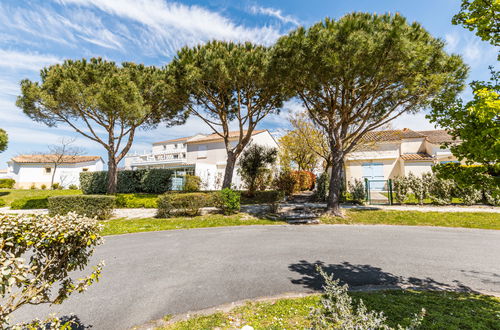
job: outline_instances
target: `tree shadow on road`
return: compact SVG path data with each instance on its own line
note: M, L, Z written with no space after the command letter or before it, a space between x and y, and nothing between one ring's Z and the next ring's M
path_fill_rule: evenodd
M408 277L400 276L384 271L380 268L369 265L353 264L346 262L338 264L326 264L322 261L310 262L303 260L288 266L290 270L303 276L297 279L291 279L292 283L317 291L322 291L324 281L320 274L316 271L316 266L320 266L329 274L333 274L334 278L338 278L344 284L348 284L350 288L355 289L361 287L386 287L415 288L433 290L443 290L459 292L478 293L478 292L456 280L452 284L439 282L429 277L424 278Z
M81 330L90 329L94 327L91 325L86 325L80 320L78 316L74 315L66 315L64 316L59 317L59 319L63 324L68 322L72 322L70 324L70 329L73 330Z

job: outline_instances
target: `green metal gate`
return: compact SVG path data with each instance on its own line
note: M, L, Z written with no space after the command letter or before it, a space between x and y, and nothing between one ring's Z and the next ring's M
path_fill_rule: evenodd
M380 205L382 204L393 205L393 190L392 179L384 180L370 180L367 178L365 178L365 188L366 202L371 205ZM382 189L379 188L383 185Z

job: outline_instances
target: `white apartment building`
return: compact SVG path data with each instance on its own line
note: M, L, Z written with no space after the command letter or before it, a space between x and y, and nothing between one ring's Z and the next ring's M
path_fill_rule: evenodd
M180 138L152 143L151 151L141 154L130 154L125 157L125 169L158 168L166 168L174 170L174 176L172 182L172 190L178 190L182 189L184 175L191 174L199 176L202 181L202 189L207 190L215 190L221 187L227 160L227 155L223 139L218 134L198 134L193 136ZM269 147L278 148L278 144L268 130L254 130L250 144L257 144ZM233 177L233 185L238 188L242 188L242 183L236 167ZM229 134L231 143L237 144L240 131L233 131Z

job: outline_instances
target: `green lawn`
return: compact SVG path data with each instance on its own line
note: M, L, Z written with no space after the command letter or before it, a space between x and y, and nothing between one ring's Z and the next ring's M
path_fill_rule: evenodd
M82 194L81 190L52 190L30 189L0 189L0 198L4 200L8 206L15 200L22 199L27 198L25 199L32 198L40 198L59 195L67 195Z
M414 314L419 313L422 308L426 308L426 314L420 328L425 329L498 329L500 325L500 299L492 296L436 291L392 290L394 291L350 292L355 301L362 299L369 310L383 311L387 317L389 325L394 327L398 324L406 327ZM193 317L188 320L175 323L159 329L169 330L178 329L212 329L216 328L225 329L240 328L247 324L257 329L299 329L310 328L311 324L308 318L311 308L318 306L320 296L315 295L302 298L278 300L274 302L252 302L225 313L221 312L206 316Z
M103 222L104 227L101 235L113 235L140 232L181 229L229 226L254 225L283 224L285 222L261 219L245 214L231 215L233 216L215 215L209 215L194 217L178 217L166 219L147 218L143 219L116 219Z
M406 204L418 204L418 201L414 194L410 193L407 197L405 203ZM459 198L453 197L451 201L451 204L462 204L462 200ZM426 198L423 200L423 204L434 204L432 200L430 198ZM393 193L393 202L397 204L395 193ZM389 195L389 193L385 192L380 193L386 197L390 196Z
M493 229L500 230L500 213L488 213L484 212L480 213L464 212L431 212L409 211L397 211L367 210L348 210L346 213L346 218L330 217L325 216L321 218L321 222L327 224L377 224L400 225L423 226L433 226L456 227L487 229Z

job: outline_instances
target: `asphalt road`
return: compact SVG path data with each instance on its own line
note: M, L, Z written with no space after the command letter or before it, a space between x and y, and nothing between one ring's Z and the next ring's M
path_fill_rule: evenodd
M335 226L322 225L318 226L253 226L152 232L108 237L96 251L95 262L102 259L106 262L101 281L82 294L75 294L63 304L55 307L33 306L20 310L15 319L43 317L54 311L60 316L75 314L82 327L97 329L126 329L164 316L202 309L248 298L268 296L289 292L308 292L320 289L321 283L314 271L314 264L319 263L352 286L379 285L421 285L459 290L476 290L500 295L500 231L444 228L389 226Z

